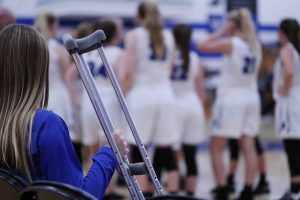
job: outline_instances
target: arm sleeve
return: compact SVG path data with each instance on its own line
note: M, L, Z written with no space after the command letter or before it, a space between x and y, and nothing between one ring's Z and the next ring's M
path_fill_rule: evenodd
M85 178L82 169L74 151L70 138L68 134L68 130L63 120L54 114L54 116L48 117L39 140L40 168L42 175L45 180L59 182L69 184L82 189L99 199L103 199L102 198L116 167L117 163L112 150L107 147L103 147L97 152L93 158L93 164Z

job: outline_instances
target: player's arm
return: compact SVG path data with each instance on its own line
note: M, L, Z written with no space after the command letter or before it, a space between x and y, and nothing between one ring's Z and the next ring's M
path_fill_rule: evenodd
M134 71L136 67L136 36L134 32L130 32L126 35L125 40L125 50L122 57L123 63L124 64L122 68L121 66L119 69L119 76L122 89L123 93L125 94L129 91L132 86L134 78Z
M65 80L66 86L68 90L70 97L71 102L74 107L79 108L80 108L81 104L80 102L80 98L78 97L76 85L76 80L78 79L79 75L79 73L74 63L73 62L67 70L65 76Z
M198 45L198 50L205 52L213 53L217 52L219 53L230 54L232 50L232 43L230 39L228 38L219 38L217 34L213 34L210 36Z
M197 46L198 50L205 52L213 53L217 52L221 53L230 54L232 50L232 44L231 39L227 38L223 38L223 37L226 33L226 31L228 27L229 26L225 23L219 30L213 33L207 38L203 41Z
M70 65L70 60L71 60L69 55L68 53L62 45L58 45L56 49L58 53L59 57L59 62L61 74L63 80L66 81L66 73Z
M198 62L199 70L198 75L196 81L196 87L197 93L200 99L202 100L203 104L205 104L207 96L206 93L204 85L204 66L202 62L198 58Z
M282 48L280 52L280 58L282 62L283 67L284 79L283 84L279 90L279 94L283 96L287 96L288 95L292 84L293 78L294 69L293 68L293 53L292 49L286 46Z

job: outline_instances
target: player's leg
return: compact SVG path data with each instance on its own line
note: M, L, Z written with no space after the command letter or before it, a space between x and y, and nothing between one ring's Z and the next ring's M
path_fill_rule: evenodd
M264 195L268 195L270 192L269 183L267 180L266 176L267 172L266 165L266 159L264 150L259 139L259 137L256 137L255 139L256 153L257 151L258 160L258 164L259 180L257 185L255 189L254 190L255 195L257 196Z
M228 198L228 193L226 185L226 183L225 168L223 158L223 152L228 140L226 137L214 136L211 137L210 151L212 164L217 188L216 191L216 200L227 200Z
M144 88L134 89L128 93L127 97L127 101L129 108L131 112L131 115L135 123L136 129L138 130L141 141L146 146L150 144L152 137L152 133L154 128L154 124L156 115L156 110L152 95L148 91L148 87L142 87ZM125 130L126 137L131 147L130 156L129 156L132 163L143 162L143 160L129 127ZM138 175L136 177L143 193L145 197L151 197L153 194L153 188L149 181L148 175ZM143 98L143 100L140 99Z
M189 196L194 196L195 191L197 186L198 175L197 154L197 145L204 141L205 121L204 111L203 107L199 101L197 97L194 99L190 99L189 103L190 107L187 111L188 115L187 115L185 124L185 128L183 132L183 138L182 136L184 158L186 167L186 174L185 187L186 191Z
M180 137L179 128L177 123L178 117L176 109L176 102L171 93L166 89L164 93L164 97L160 99L158 106L158 114L156 119L155 126L154 144L156 144L156 151L161 151L162 159L163 160L161 166L166 169L167 177L167 191L171 193L177 193L179 190L179 174L178 165L176 157L176 152L173 145L178 144Z
M190 196L194 196L195 191L197 184L198 172L196 160L196 155L197 147L196 145L192 145L184 144L182 148L183 149L184 157L186 165L187 170L186 175L185 185L186 193Z
M254 196L253 188L255 179L257 172L257 154L255 142L255 138L258 133L260 129L260 101L258 93L248 93L250 94L245 94L244 98L243 109L243 114L242 116L244 120L241 131L243 136L240 139L240 147L244 157L245 169L245 180L244 187L240 195L239 200L253 200Z
M253 192L253 185L254 183L257 170L257 156L255 148L255 139L253 136L243 135L240 139L240 144L242 152L244 156L245 164L245 182L244 187L239 198L241 200L252 200L254 195Z
M290 189L289 193L285 194L280 200L293 199L300 199L300 139L284 139L283 142L286 154L288 159L288 163L290 174Z
M235 192L234 179L235 175L238 165L239 158L240 152L239 143L238 139L235 139L231 138L228 143L229 147L230 160L229 171L228 175L227 176L227 185L230 193L234 193Z

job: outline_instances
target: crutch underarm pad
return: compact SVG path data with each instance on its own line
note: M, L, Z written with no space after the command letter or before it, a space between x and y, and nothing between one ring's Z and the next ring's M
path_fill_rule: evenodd
M146 163L141 162L143 163L139 163L129 164L130 174L135 175L140 175L147 174L147 168L145 164Z
M86 37L78 39L74 39L70 34L65 34L63 37L63 42L66 48L69 52L70 54L79 53L77 54L82 54L96 49L102 46L102 41L106 39L105 33L101 30L98 30Z

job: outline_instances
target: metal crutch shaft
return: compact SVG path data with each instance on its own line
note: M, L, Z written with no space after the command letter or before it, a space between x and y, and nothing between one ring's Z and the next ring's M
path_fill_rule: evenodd
M140 138L138 134L138 132L135 126L132 118L130 114L129 110L122 93L116 78L109 62L105 53L104 48L101 46L97 48L99 54L104 64L106 71L107 72L117 96L128 123L134 138L136 142L143 159L144 163L145 163L151 179L155 187L158 196L159 196L163 195L163 191L155 172L150 159L148 155L145 147Z
M83 81L85 87L91 100L96 112L98 118L103 128L109 143L111 146L118 161L119 167L128 187L130 193L133 199L139 200L143 200L145 199L134 176L130 176L128 166L123 160L112 135L113 130L114 132L113 126L109 117L106 111L102 101L95 86L93 78L90 72L87 67L87 65L82 56L78 54L78 47L75 41L71 36L64 37L64 42L66 47L69 51L73 57L75 61L75 63ZM125 156L124 158L126 161L127 159ZM74 43L70 46L72 42ZM74 48L71 48L73 45Z

